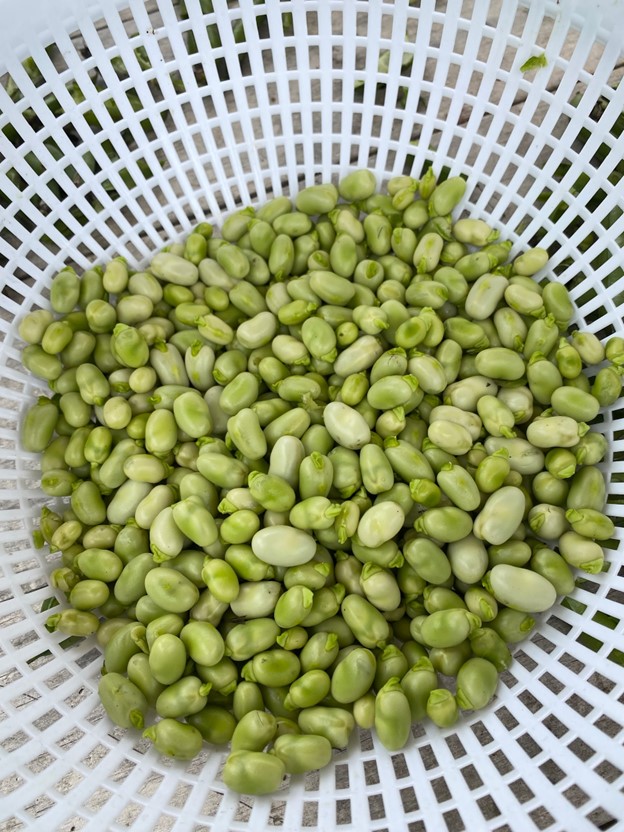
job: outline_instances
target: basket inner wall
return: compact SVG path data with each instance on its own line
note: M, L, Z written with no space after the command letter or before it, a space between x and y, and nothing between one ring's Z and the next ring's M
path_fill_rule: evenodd
M538 242L551 250L553 273L567 285L579 311L577 323L604 338L621 330L623 218L618 180L624 142L611 132L624 110L621 45L615 39L599 42L600 18L582 24L572 14L553 17L547 4L437 3L433 12L404 3L320 2L215 3L214 13L197 1L132 2L93 21L85 13L68 28L59 24L25 53L9 57L0 93L0 266L2 270L0 438L1 654L0 742L8 754L0 778L6 829L34 828L37 819L49 828L251 829L255 825L357 829L506 829L522 816L527 828L564 829L572 817L576 828L606 828L624 813L620 748L623 718L622 611L624 584L617 539L611 546L608 572L579 581L573 597L554 608L532 638L519 646L493 706L444 733L430 725L414 727L414 738L404 753L390 756L364 731L326 771L293 780L285 793L252 802L224 795L218 774L222 754L208 751L187 767L159 758L138 735L111 728L96 700L100 653L90 640L69 646L45 631L47 582L55 558L33 549L30 535L41 506L36 460L15 447L19 414L40 388L20 367L16 320L30 308L46 304L50 277L66 262L80 269L122 253L134 265L205 218L216 221L235 208L339 176L352 167L371 167L382 181L399 172L420 174L426 164L469 177L466 213L487 218L521 249ZM605 469L611 480L610 514L621 526L623 485L622 410L615 408L601 426L611 443ZM549 66L527 74L518 69L528 57L545 51ZM196 826L178 827L182 817L196 819ZM38 70L20 64L31 56Z

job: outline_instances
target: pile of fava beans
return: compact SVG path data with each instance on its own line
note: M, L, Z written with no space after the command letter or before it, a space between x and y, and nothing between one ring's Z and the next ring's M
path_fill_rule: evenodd
M209 222L154 255L146 270L136 271L120 256L79 274L68 266L50 284L50 309L33 310L19 322L23 365L51 388L24 414L21 447L40 456L42 490L57 503L44 509L34 542L59 554L49 582L68 602L47 619L48 631L96 638L104 653L99 695L109 718L119 726L140 728L161 753L190 760L207 744L232 746L222 776L227 787L247 795L273 792L285 777L326 766L357 726L373 729L390 752L406 745L414 722L428 719L443 729L492 700L514 645L531 634L537 615L574 590L576 570L597 574L604 566L602 542L613 537L614 525L605 513L606 483L599 466L608 444L592 422L621 395L624 338L613 336L604 344L591 332L569 330L575 312L564 284L547 279L547 251L535 247L510 259L511 244L481 219L451 217L467 186L460 176L438 182L431 168L420 179L392 177L381 194L371 171L357 169L334 184L319 184L228 215L217 236Z

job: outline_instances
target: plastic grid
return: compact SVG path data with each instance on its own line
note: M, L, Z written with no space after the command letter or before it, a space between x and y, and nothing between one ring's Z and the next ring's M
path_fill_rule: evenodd
M616 538L610 545L608 572L579 582L571 606L557 605L531 639L519 646L494 705L450 731L415 725L414 738L402 754L389 755L364 731L325 770L294 779L273 798L248 800L224 793L219 777L222 754L208 751L187 766L158 757L145 741L110 726L96 700L99 652L90 639L68 648L43 628L52 557L33 550L30 535L41 505L35 460L15 447L18 416L38 388L20 367L15 320L30 307L45 304L48 280L65 261L81 268L119 253L134 263L207 216L215 220L236 207L338 176L356 165L374 168L381 180L398 171L418 173L427 161L470 176L469 212L487 217L521 248L542 232L556 275L569 286L583 322L602 337L621 330L623 213L621 191L612 173L623 156L624 140L609 133L624 108L624 83L608 86L622 60L623 38L608 16L623 3L584 4L464 2L410 4L379 2L214 2L215 12L204 12L198 0L186 0L186 17L175 0L86 3L64 0L53 9L41 1L27 28L16 11L0 40L0 56L20 94L10 97L0 85L0 127L12 126L18 138L0 133L0 262L2 268L0 446L0 570L0 745L5 753L0 763L1 829L127 829L242 830L256 827L425 830L612 829L624 815L621 745L624 695L622 640L623 571ZM611 479L610 513L621 528L624 461L622 409L604 419L603 429L612 442L605 468ZM548 67L525 75L518 70L526 58L544 50ZM33 57L43 77L33 82L19 61ZM70 93L74 81L86 99L77 106ZM569 234L565 230L580 215L587 225ZM387 71L377 66L384 50L390 50ZM603 162L595 161L600 145L610 148ZM28 160L29 151L44 165L40 172ZM592 133L579 143L580 129L589 125ZM209 44L216 26L222 46ZM188 48L192 32L198 51Z

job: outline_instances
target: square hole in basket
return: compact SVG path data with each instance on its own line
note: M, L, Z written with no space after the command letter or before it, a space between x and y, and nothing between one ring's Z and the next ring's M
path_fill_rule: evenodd
M552 713L541 721L544 725L553 735L559 739L563 736L568 733L569 729Z
M502 750L498 750L489 755L489 757L498 772L502 775L509 773L514 767Z
M569 743L568 747L581 761L585 762L595 755L596 751L584 741L580 738L577 738L570 743Z
M466 828L460 814L457 809L453 809L444 813L443 814L443 818L448 831L449 832L463 832Z
M452 754L454 759L459 759L462 757L466 756L467 753L458 735L456 734L451 734L445 738L448 747Z
M483 785L483 781L473 764L471 764L460 769L460 770L469 789L472 790L479 788Z
M539 745L529 734L525 733L517 738L517 741L520 746L531 759L536 756L543 750Z
M444 777L439 777L431 780L430 783L438 803L443 803L451 799L452 795L448 785Z
M490 820L501 815L500 811L494 799L489 795L485 795L476 801L485 819Z
M337 789L344 789L349 787L350 780L349 775L349 769L348 765L344 764L336 764L335 769L335 785Z
M411 786L400 790L399 794L400 794L402 804L405 814L415 811L419 808L418 802L414 788Z
M352 820L351 807L351 803L349 799L340 799L336 801L336 823L338 826L343 825L350 824Z
M373 820L378 820L386 817L385 807L382 794L368 795L369 817Z
M440 766L431 745L424 745L418 749L424 766L425 770L430 771Z
M379 773L376 761L372 760L365 760L363 764L365 779L367 785L377 785L380 781ZM347 780L348 782L348 775Z
M518 694L518 698L527 709L533 714L538 712L543 706L541 702L529 691L525 690Z

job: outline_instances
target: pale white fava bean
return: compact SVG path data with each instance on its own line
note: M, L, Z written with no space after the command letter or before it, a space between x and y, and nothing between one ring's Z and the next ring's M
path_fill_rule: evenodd
M471 435L468 429L457 423L451 422L443 419L439 419L430 424L428 430L428 438L436 445L443 450L455 456L461 455L466 453L471 449L473 442Z
M479 439L483 427L481 419L478 414L450 405L438 405L432 409L429 415L429 422L443 420L462 425L468 431L475 442Z
M375 505L370 508L362 515L357 528L357 536L363 547L376 548L397 535L403 527L405 520L405 515L402 508L395 501L387 501Z
M528 569L507 564L496 564L486 577L485 583L498 602L513 609L528 613L538 613L548 610L555 603L557 595L554 585L541 575Z
M475 519L473 527L473 532L476 537L486 541L492 545L499 545L509 540L522 521L526 505L524 493L518 488L514 486L505 486L490 495L482 509Z
M527 440L536 447L543 448L553 448L558 447L569 448L577 444L580 438L587 430L587 425L567 416L553 416L536 420L528 426L526 432Z
M480 277L473 283L465 300L465 311L473 320L478 321L484 320L492 316L508 285L508 279L502 275L487 273Z
M312 559L316 551L316 543L314 538L306 532L286 525L273 525L261 529L254 534L251 541L251 547L253 552L260 560L271 565L289 567L303 564Z
M324 423L329 433L336 443L348 449L357 450L370 442L371 431L363 416L356 410L341 402L329 402L325 407L323 414Z
M377 359L382 355L384 349L378 339L370 335L364 335L340 352L334 363L334 372L340 376L345 377L351 374L360 372L367 369L372 366Z
M544 455L540 449L535 447L527 440L520 438L495 437L490 436L485 439L484 446L487 453L491 455L501 448L505 448L509 454L508 458L511 469L523 475L537 474L544 469Z

